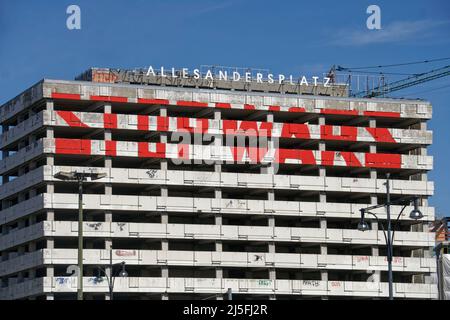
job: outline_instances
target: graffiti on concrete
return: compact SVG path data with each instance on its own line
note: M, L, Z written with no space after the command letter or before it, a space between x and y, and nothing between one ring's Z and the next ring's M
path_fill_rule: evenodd
M150 178L154 178L156 176L157 170L153 169L151 170L149 170L146 172L149 177Z
M59 285L64 285L69 283L69 278L67 277L57 277L56 279L55 277L55 282Z
M234 207L241 208L245 208L246 206L246 201L242 200L229 200L226 204L226 208Z
M88 282L93 284L96 285L102 283L104 281L103 277L90 277L88 280Z
M117 250L116 249L115 254L118 256L136 256L136 250Z
M88 225L89 227L94 229L95 230L99 230L99 229L102 224L101 222L96 222L98 223L89 223Z
M258 280L258 285L261 286L270 286L272 282L271 280Z
M255 260L254 258L255 263L257 261L263 261L264 259L263 260L263 255L259 255L255 254L254 256Z
M339 281L331 281L331 287L332 287L336 288L341 286L341 282Z
M304 286L308 286L317 287L320 285L320 282L316 280L304 280L303 283Z
M367 262L369 261L369 257L367 256L358 256L357 255L356 260L358 263L363 262Z

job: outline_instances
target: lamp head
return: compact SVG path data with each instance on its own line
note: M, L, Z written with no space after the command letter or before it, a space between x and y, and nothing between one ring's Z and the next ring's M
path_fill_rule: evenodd
M357 228L359 231L363 231L363 232L368 230L370 229L369 226L366 221L362 219L358 224Z
M361 215L361 219L359 223L358 224L357 229L360 231L366 231L370 229L368 224L367 223L364 218L365 213L365 209L363 207L361 210L360 208Z
M122 268L119 274L119 277L128 277L128 274L126 270L125 269L125 262L123 262L121 263L122 267Z
M423 214L422 213L419 209L419 198L415 197L413 201L414 207L414 208L409 215L411 219L416 220L423 218Z

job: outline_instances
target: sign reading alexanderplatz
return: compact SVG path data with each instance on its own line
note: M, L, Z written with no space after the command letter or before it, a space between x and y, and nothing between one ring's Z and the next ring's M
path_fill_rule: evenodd
M316 86L318 85L329 86L331 77L322 77L322 79L318 76L312 76L310 81L308 81L307 77L303 75L295 79L292 74L288 75L258 72L246 71L244 72L220 69L216 70L208 69L200 73L200 69L193 69L192 72L187 68L176 69L172 67L168 70L163 67L156 69L151 66L149 66L146 73L147 76L151 75L155 76L158 75L163 77L182 78L187 79L191 77L195 79L215 80L214 79L225 81L239 81L263 83L265 81L270 84L276 83L280 84L287 83L293 85L297 84L302 85L312 85Z
M304 75L295 76L291 74L287 75L283 74L274 74L266 70L245 68L222 67L194 68L196 69L182 68L170 68L149 66L148 68L134 69L110 69L94 68L76 78L79 80L84 80L98 82L104 82L115 83L119 82L140 83L152 83L157 79L171 81L177 81L188 82L190 81L210 83L215 82L264 84L273 85L278 85L319 87L330 87L335 84L330 76L313 76L308 78Z

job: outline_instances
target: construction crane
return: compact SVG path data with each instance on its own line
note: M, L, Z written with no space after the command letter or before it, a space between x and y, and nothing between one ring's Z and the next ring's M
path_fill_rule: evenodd
M384 73L378 73L381 77L381 83L371 89L361 90L349 95L353 97L364 97L368 98L387 95L386 94L403 89L450 75L450 65L449 65L426 72L410 75L409 77L393 82L385 82ZM392 65L381 66L365 67L366 68L376 68L398 66L411 64L426 63L441 60L447 60L450 58L441 58L443 59L427 60L420 62L404 63ZM362 68L347 68L340 66L333 66L329 73L334 73L337 71L343 71L352 72L357 69L364 69ZM351 76L349 76L349 83L351 80Z

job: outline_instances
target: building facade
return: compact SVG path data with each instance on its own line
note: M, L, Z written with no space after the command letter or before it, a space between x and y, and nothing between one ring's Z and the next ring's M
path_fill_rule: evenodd
M420 100L356 99L326 88L312 94L288 92L276 84L260 92L253 88L228 89L213 85L133 84L85 76L82 81L43 80L0 107L1 138L0 237L0 299L76 299L76 279L78 220L78 184L74 181L62 181L54 176L59 172L91 172L107 174L103 179L84 182L84 269L84 299L109 299L108 286L98 265L109 271L110 252L114 263L124 261L128 277L115 278L114 299L223 299L229 287L235 299L364 299L383 298L388 296L386 246L382 229L386 222L384 209L377 210L379 221L367 217L371 230L363 232L357 230L361 208L386 201L385 175L390 172L393 200L412 195L420 196L423 219L416 221L409 219L410 207L403 211L395 225L393 270L395 298L428 299L437 298L437 289L429 277L437 269L431 253L435 235L427 230L429 222L434 220L434 210L426 201L433 193L433 183L426 178L433 165L426 148L432 143L432 132L426 128L432 114L431 104ZM392 206L392 216L396 218L402 206Z

